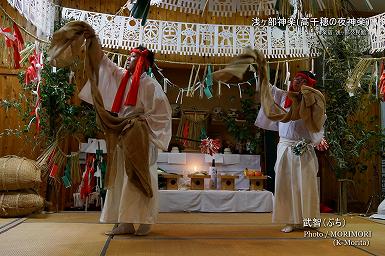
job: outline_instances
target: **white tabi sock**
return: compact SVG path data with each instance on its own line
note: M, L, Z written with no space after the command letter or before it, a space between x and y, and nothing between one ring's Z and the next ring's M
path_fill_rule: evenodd
M280 230L285 233L289 233L293 231L294 230L294 226L292 225L287 225L282 229Z
M140 236L144 236L149 234L151 230L151 224L140 224L139 228L138 229L135 233L135 235Z
M132 223L119 223L119 225L111 230L105 233L107 235L114 235L129 234L133 234L135 233L135 229Z

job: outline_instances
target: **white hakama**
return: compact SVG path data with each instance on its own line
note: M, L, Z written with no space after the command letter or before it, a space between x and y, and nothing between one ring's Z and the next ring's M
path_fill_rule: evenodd
M318 161L312 145L306 146L309 148L300 156L298 156L293 153L291 146L297 142L281 138L277 148L277 159L275 167L276 176L275 185L275 195L273 209L273 223L302 224L304 218L319 218L319 198L317 184Z
M106 223L129 223L152 224L156 223L158 212L158 187L157 166L156 162L157 154L157 148L151 143L149 152L150 158L150 166L151 184L153 192L153 198L146 197L141 190L140 190L130 182L124 168L124 164L125 164L123 151L119 148L117 158L118 164L116 177L113 188L107 190L106 198L103 210L101 214L100 221Z
M280 140L277 147L277 158L275 166L276 177L275 178L275 192L273 208L273 223L297 224L303 224L303 218L320 218L319 201L317 183L318 161L313 146L319 144L323 136L323 130L317 133L310 133L302 120L290 121L286 123L276 122L269 120L264 113L262 108L260 110L255 125L263 129L271 130L279 132ZM293 154L292 145L303 139L310 141L312 144L307 145L307 150L300 156ZM284 105L286 92L273 86L273 92L274 100L282 106Z
M106 198L103 209L101 214L100 221L106 223L128 223L155 224L158 213L158 190L157 167L156 161L158 148L166 150L171 138L171 108L167 98L158 82L144 73L141 77L136 106L122 106L121 111L117 114L123 117L129 115L135 114L146 120L149 130L150 145L149 146L149 157L152 191L153 189L153 198L146 197L128 178L125 170L124 155L123 151L117 144L117 172L113 187L107 190ZM125 70L117 66L105 56L100 64L99 79L99 89L103 99L104 105L106 110L110 111L118 88ZM80 92L79 97L83 100L92 104L92 99L89 81ZM131 78L130 78L125 92L124 99L126 98L131 84ZM113 152L108 152L111 157Z

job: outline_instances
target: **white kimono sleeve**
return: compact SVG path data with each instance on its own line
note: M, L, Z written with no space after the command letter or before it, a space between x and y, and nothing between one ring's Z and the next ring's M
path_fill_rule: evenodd
M276 131L278 131L278 121L273 121L271 120L265 115L263 107L261 105L258 115L254 124L256 126L262 129ZM283 98L286 92L274 86L269 85L271 86L271 87L274 100L277 104L281 104Z
M319 144L324 136L324 124L326 120L326 115L325 113L323 120L323 124L321 130L318 132L314 132L316 133L309 132L310 138L313 145L316 146Z
M143 106L144 113L142 116L146 121L148 125L150 133L150 138L154 143L157 147L163 150L167 150L169 143L171 139L172 133L171 126L172 128L172 111L167 97L163 91L159 83L155 80L147 76L148 77L144 78L141 85L142 89L138 95L139 99Z
M99 82L98 87L102 97L105 109L111 111L112 106L117 90L119 86L125 70L119 67L104 55L102 59L100 64L99 75ZM80 92L79 94L79 98L91 104L93 104L90 81L87 82Z

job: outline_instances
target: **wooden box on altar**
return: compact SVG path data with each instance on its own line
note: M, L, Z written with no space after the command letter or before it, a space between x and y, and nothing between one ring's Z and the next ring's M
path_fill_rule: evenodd
M162 174L162 175L166 180L166 189L169 190L178 190L178 181L181 176L182 178L182 175L174 174Z
M267 178L267 176L245 176L249 179L250 183L250 190L263 190L264 186L264 180L268 179Z
M191 190L204 190L204 180L205 178L209 178L212 176L208 175L188 175L189 178L191 178Z
M235 179L236 179L240 176L226 175L220 175L221 189L224 190L235 190Z

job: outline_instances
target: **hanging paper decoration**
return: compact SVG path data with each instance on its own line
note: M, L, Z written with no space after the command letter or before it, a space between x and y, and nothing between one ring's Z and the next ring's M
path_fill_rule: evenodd
M159 82L163 87L164 92L167 93L169 87L177 88L178 92L175 103L183 104L183 94L186 93L186 96L193 97L198 89L202 98L206 91L210 98L210 94L214 97L214 90L212 87L209 92L205 85L206 75L210 73L208 66L210 66L211 72L212 74L213 70L213 66L211 64L207 65L201 64L197 66L193 63L189 78L189 81L186 88L179 86L170 81L166 76L162 74L162 70L157 66L157 74L161 77ZM257 76L257 72L253 64L249 64L250 70L254 75L254 77L240 84L241 85L246 84L250 86L254 83L256 91L259 91L259 87L260 83ZM113 58L124 59L128 60L128 55L120 53L116 53L107 51L104 51L107 57L113 61ZM220 98L222 91L222 85L226 85L229 89L236 86L239 91L239 84L230 84L220 81L216 81L218 88L218 95ZM288 67L288 62L295 61L304 61L309 59L307 58L297 58L284 61L271 61L267 63L274 63L287 62ZM199 81L199 73L201 65L205 66L205 74L203 81ZM126 67L126 65L122 64L122 68ZM192 65L188 63L180 63L184 64ZM193 84L194 80L197 83ZM211 85L210 79L208 81ZM151 71L151 77L153 74Z
M239 96L241 100L242 98L242 90L240 84L238 84Z
M40 130L40 119L39 112L41 105L41 92L40 88L41 84L41 69L42 71L44 65L43 60L43 53L39 53L39 55L35 50L33 54L29 57L30 66L27 69L25 73L25 83L28 84L32 82L36 82L36 91L32 91L34 92L32 93L36 95L36 100L34 108L31 114L34 118L36 126L36 134L39 134ZM31 122L30 123L28 127L29 128L30 128Z
M5 42L7 47L13 49L13 54L14 68L19 70L20 66L20 60L21 62L20 51L22 50L24 43L23 39L19 30L16 24L14 22L13 26L14 30L14 33L12 33L12 29L10 27L4 28L0 28L0 34L4 35L5 37Z
M150 8L150 0L137 0L135 4L133 6L131 10L131 16L137 19L142 19L141 24L143 26L145 25L147 18L148 13Z
M163 87L164 93L167 93L167 90L168 80L169 79L165 78L163 80Z
M94 164L95 159L93 155L89 154L87 157L86 162L86 169L84 173L83 174L83 179L80 188L80 193L81 199L83 199L93 192L93 190L96 184L96 180L94 174L95 173Z
M200 139L201 141L206 138L208 137L207 134L206 128L204 127L201 128Z
M52 0L33 0L35 1L29 0L8 0L8 3L13 7L17 9L20 13L22 15L37 28L37 32L48 38L53 33L54 25L56 10L55 6Z
M179 22L156 20L147 20L146 25L139 29L138 28L140 21L132 17L118 16L67 8L63 8L62 13L63 19L74 20L84 20L91 24L95 31L100 31L98 34L103 47L129 49L141 45L145 45L154 51L169 54L171 53L183 55L216 56L232 56L240 54L244 47L250 46L261 50L267 58L285 58L307 56L317 56L320 51L318 45L318 40L316 36L304 26L292 27L283 31L276 27L266 26L206 24Z
M66 164L64 172L64 176L61 177L64 187L67 188L71 187L71 160L69 159Z
M313 57L311 60L311 68L310 72L314 74L315 74L314 69L315 65Z
M258 92L260 91L260 80L258 78L256 73L254 73L254 76L256 88L255 87L257 93Z
M210 99L213 97L212 92L211 94L213 82L212 71L211 65L208 65L207 68L207 74L205 80L205 85L204 92L207 98Z
M96 191L100 193L101 190L103 190L103 181L105 177L106 171L106 161L104 161L103 156L103 150L99 150L101 149L97 150L96 151L96 171L94 176L96 177Z
M164 0L151 0L150 3L150 5L155 5L159 6L162 2Z
M43 53L41 53L37 54L36 49L30 57L29 55L29 61L30 65L27 69L25 73L25 83L28 84L32 82L40 83L40 73L44 65L43 60Z
M179 90L175 103L178 104L179 99L181 96L182 89L179 89Z
M201 147L201 153L208 154L212 155L218 153L219 150L221 146L221 141L218 139L212 139L206 138L201 141L200 149Z
M192 84L192 79L195 67L195 65L193 65L191 71L189 80L187 90L187 96L191 95L189 94L193 95L192 94L190 91L190 89L192 85L191 82Z
M256 92L258 92L260 87L259 88L259 83L257 75L257 71L255 67L251 64L250 65L250 71L253 72L255 87Z
M20 52L24 47L24 41L20 31L16 23L13 23L13 27L15 40L14 40L12 45L13 49L14 63L14 67L17 69L21 68L20 67L20 63L21 59Z
M20 31L19 28L15 22L13 23L14 35L17 40L17 46L19 51L21 51L24 47L24 40Z
M198 65L197 71L196 72L194 81L193 85L196 86L196 85L200 86L201 90L200 91L200 96L202 99L203 95L203 91L202 91L203 89L202 85L199 81L198 83L198 77L201 66L202 65ZM190 95L191 96L195 95L194 94L194 90L193 90Z
M75 71L74 73L71 69L69 76L68 83L71 84L73 83L73 80L75 76Z
M275 77L273 86L276 86L278 80L279 72L279 68L280 64L278 61L275 73Z
M383 13L369 18L368 21L368 34L369 32L368 38L370 38L370 42L371 48L370 52L372 53L379 52L383 52L385 49L385 32L384 34L385 26L385 13Z
M199 92L199 96L202 100L203 96L205 87L204 86L204 82L198 82L199 88L200 90Z
M57 176L58 170L58 166L57 164L53 164L51 170L50 168L50 172L49 176L52 178L56 178Z
M285 79L284 84L287 85L287 91L289 90L290 86L290 76L289 63L287 62L285 62L286 70L286 75Z
M211 92L211 87L205 86L204 91L205 96L206 94L207 99L211 99L213 96Z
M152 69L150 66L147 72L147 76L148 75L153 78L155 77L152 71ZM120 54L119 56L118 54L118 59L122 59Z
M8 40L13 40L11 41L15 40L15 39L14 35L13 35L10 27L6 27L8 28L0 28L0 34L4 35L7 41Z
M183 145L186 146L187 144L187 138L189 138L189 121L187 120L183 125L183 136L184 140L183 141Z

